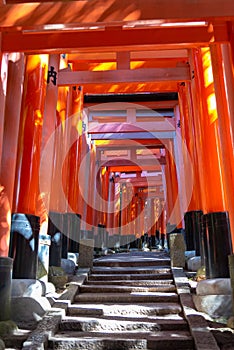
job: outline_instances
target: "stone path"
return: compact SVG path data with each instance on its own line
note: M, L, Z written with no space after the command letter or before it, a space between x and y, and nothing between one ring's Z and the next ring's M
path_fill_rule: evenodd
M50 299L52 307L35 326L24 327L5 340L7 350L17 349L30 350L56 349L117 350L128 350L139 349L146 350L155 349L218 350L234 349L233 340L230 336L224 339L209 329L209 325L202 315L196 311L193 303L188 280L182 268L171 268L169 256L164 252L135 252L117 254L96 259L92 270L79 268L77 274L72 276L72 281L59 297ZM213 335L214 334L219 343L218 347Z
M79 287L79 290L75 297L73 304L68 305L66 315L61 320L58 331L54 335L49 337L48 348L53 349L121 350L144 349L175 350L186 349L213 350L218 349L213 338L206 330L203 319L191 317L188 311L191 303L191 297L183 280L183 269L171 269L169 257L163 252L133 252L128 254L123 253L96 259L87 281ZM204 334L209 343L204 341ZM185 305L180 304L183 298Z

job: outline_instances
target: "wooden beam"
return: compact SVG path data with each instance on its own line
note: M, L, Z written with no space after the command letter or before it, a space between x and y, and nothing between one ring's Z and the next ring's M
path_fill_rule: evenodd
M144 21L157 21L157 23L168 21L182 21L187 20L191 21L198 20L211 20L215 19L232 20L234 15L234 11L233 0L198 0L194 1L188 0L176 0L172 2L171 0L146 0L142 1L138 0L81 0L77 1L57 1L45 3L31 3L0 5L0 26L5 27L19 26L28 27L34 27L43 26L47 24L68 25L72 24L81 26L82 25L107 23L110 25L119 25L124 23Z
M135 165L127 166L123 169L123 167L118 165L112 166L108 168L110 172L119 172L132 173L144 171L156 171L161 172L162 170L162 169L161 165L154 164L156 165L148 165L140 166L140 167Z
M139 159L135 161L132 161L128 159L116 159L106 160L101 162L101 166L109 167L118 166L126 167L127 166L153 166L164 165L166 164L166 160L165 157L159 157L161 158L153 157L150 159Z
M154 182L154 184L158 186L162 186L163 185L162 178L161 176L149 176L133 177L129 177L125 176L127 177L121 177L115 182L131 182L133 184L141 182L145 182L147 185L147 182Z
M161 141L157 139L147 140L134 140L130 139L128 140L112 140L111 142L106 140L99 141L95 141L95 145L98 150L106 150L106 149L110 150L115 149L113 150L124 149L130 149L132 148L137 149L150 147L153 148L163 148L162 142Z
M108 83L116 84L120 83L143 82L169 82L173 81L180 82L188 81L191 79L189 67L179 67L175 68L151 68L147 69L127 70L100 71L95 71L91 72L87 71L73 71L60 71L58 75L58 85L61 86L93 84Z
M130 61L143 60L174 59L179 60L177 61L188 59L188 50L184 49L172 50L161 50L135 51L130 53ZM116 52L103 52L100 57L100 53L94 52L82 52L78 53L68 53L67 58L68 62L76 62L83 61L91 63L96 62L111 62L116 61L117 57Z
M140 104L141 108L158 109L165 109L170 108L168 109L175 108L176 105L178 105L178 100L171 100L167 101L150 101L142 102L140 101L136 104L139 106ZM84 103L84 108L88 108L91 111L95 111L100 109L105 110L109 110L108 103L106 107L105 105L100 106L99 104L89 103ZM112 111L117 110L119 109L119 105L117 104L112 106Z
M91 52L120 51L132 51L142 49L149 49L153 50L168 47L172 49L175 45L178 48L182 47L206 46L210 41L228 42L228 35L226 25L222 24L209 30L207 26L186 28L181 27L175 28L166 27L162 28L126 29L118 28L115 30L92 30L84 31L80 30L70 31L47 31L42 29L41 32L33 31L3 31L2 50L6 52L47 52L52 50L57 53L61 53L74 51L79 52Z
M174 82L159 82L137 83L132 83L106 84L102 83L98 84L88 84L84 85L84 94L95 94L116 93L114 94L121 93L133 93L140 92L138 93L148 92L162 92L160 91L169 92L173 92L178 91L178 84L175 80Z
M97 123L99 124L90 122L89 125L88 133L94 135L92 134L117 133L129 133L156 132L162 132L175 131L175 125L173 125L173 120L172 123L167 120L169 119L164 119L164 121L146 122L136 122L135 124L127 123Z

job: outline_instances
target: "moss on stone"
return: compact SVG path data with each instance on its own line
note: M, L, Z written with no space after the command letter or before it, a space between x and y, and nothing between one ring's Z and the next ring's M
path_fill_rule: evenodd
M0 324L0 337L2 337L14 334L14 332L18 330L18 328L17 326L13 321L9 320L7 321L1 321Z
M206 275L205 266L201 266L197 271L196 276L196 280L198 281L206 279Z
M5 344L1 338L0 340L0 350L4 350L5 348Z

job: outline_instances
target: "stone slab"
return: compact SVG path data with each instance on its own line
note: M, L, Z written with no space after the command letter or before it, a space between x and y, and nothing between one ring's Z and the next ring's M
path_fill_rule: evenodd
M12 279L12 283L11 296L14 297L30 297L32 296L37 297L41 297L43 294L43 284L39 281L35 279Z
M230 295L193 295L193 300L197 310L201 312L203 312L209 315L210 317L215 318L223 317L227 318L231 316L232 314L232 296Z
M170 238L170 250L171 266L174 267L185 267L185 243L184 238L182 234L178 234L174 233L176 234L170 234L169 240Z
M62 318L65 314L64 310L58 309L53 308L53 309L47 312L46 313L42 319L38 324L37 328L32 332L24 343L22 349L25 350L32 350L47 349L48 339L56 333L59 327L59 323L60 323Z
M182 311L179 303L161 303L163 302L155 303L157 302L149 303L143 302L140 304L135 304L130 305L126 303L104 304L95 304L89 305L81 303L70 305L68 314L74 316L86 316L90 315L102 316L136 317L149 317L162 316L170 314L177 315Z
M201 267L201 257L199 256L194 256L196 257L189 258L187 262L187 266L188 270L195 272Z
M61 259L61 268L64 270L65 274L72 275L74 274L76 267L76 265L74 261L70 259Z
M11 298L11 316L12 320L17 321L36 321L40 320L46 312L47 311L51 309L51 306L49 302L46 297L35 297L37 298L29 297L15 297Z
M196 293L198 295L231 295L232 293L231 282L229 278L219 278L215 279L209 279L197 282Z
M182 268L172 268L173 275L179 296L184 315L188 323L190 331L193 336L194 341L196 350L210 350L208 349L216 350L220 349L216 342L215 338L209 329L208 324L205 318L201 315L200 315L196 309L192 295L190 291L188 279L184 272Z
M79 254L79 259L78 264L79 268L92 268L93 266L93 262L94 244L94 240L92 239L82 239L81 241L80 239Z
M141 292L136 293L94 293L96 294L90 293L83 293L79 294L75 297L75 301L78 302L102 303L111 302L122 303L129 302L127 303L152 302L161 302L165 303L170 302L178 302L178 297L176 293L166 292L151 292L147 293Z
M75 264L76 266L78 264L79 254L80 253L68 252L68 259L73 261Z
M196 256L196 251L194 250L190 251L185 251L185 258L186 260L191 259L191 258Z

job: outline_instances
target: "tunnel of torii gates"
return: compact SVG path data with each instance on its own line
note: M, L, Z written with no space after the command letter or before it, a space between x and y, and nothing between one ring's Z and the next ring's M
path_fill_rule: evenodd
M155 0L134 1L128 0L45 2L31 3L10 0L0 2L1 83L0 88L0 155L1 210L0 255L7 257L12 215L18 213L40 217L40 233L48 233L48 217L50 212L63 216L70 213L81 218L81 230L93 230L95 236L99 227L105 227L110 236L116 234L141 236L145 233L153 237L157 229L163 235L171 228L186 229L186 213L190 231L202 224L208 216L212 215L206 232L218 242L228 238L234 243L234 161L233 157L234 117L234 0L161 1ZM219 235L213 237L214 226Z

